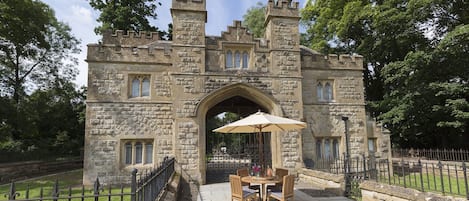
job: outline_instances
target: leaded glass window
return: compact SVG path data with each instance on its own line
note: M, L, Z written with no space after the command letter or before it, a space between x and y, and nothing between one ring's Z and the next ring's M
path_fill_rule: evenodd
M247 52L244 52L243 54L243 58L242 67L244 68L248 68L249 58L249 56Z
M231 51L227 51L226 56L226 68L232 68L233 66L233 58L232 53Z
M128 141L125 145L125 164L132 164L132 144L129 142Z
M142 163L142 157L143 159L142 152L143 150L142 143L138 142L135 145L135 163L137 164Z
M132 81L132 88L131 97L139 97L140 95L140 83L139 79L135 78Z
M148 164L153 162L153 144L148 143L146 144L145 145L145 164Z
M241 56L239 51L236 51L235 54L235 67L238 68L242 65L240 65L241 61Z

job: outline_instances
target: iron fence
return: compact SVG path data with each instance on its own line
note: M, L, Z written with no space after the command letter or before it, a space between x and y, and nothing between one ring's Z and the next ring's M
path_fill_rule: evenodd
M175 172L175 158L165 159L160 166L150 171L145 172L138 175L136 169L132 170L130 186L122 184L118 185L109 185L106 187L101 184L98 178L95 181L91 191L83 186L79 189L73 188L70 186L64 188L60 188L59 184L59 180L56 180L49 194L44 192L47 192L44 187L40 187L39 192L39 196L35 197L29 197L31 190L29 186L24 190L24 195L20 194L14 182L11 182L9 192L5 196L10 201L17 200L26 201L42 201L51 200L55 201L60 200L78 200L85 201L83 200L97 201L101 200L116 201L155 201L161 196L165 187L168 183Z
M410 188L416 189L425 192L436 192L445 195L450 195L466 197L469 201L469 190L467 170L467 164L463 162L427 161L423 162L419 159L415 160L404 159L392 160L361 156L359 157L351 157L348 162L345 157L324 159L315 159L312 168L313 169L336 174L344 174L346 182L346 190L345 194L350 197L360 197L359 183L365 180L374 180L378 182Z
M465 161L469 161L469 150L458 149L416 149L410 148L412 149L392 149L392 156L395 158L418 158L428 160L454 161L458 161L462 162Z

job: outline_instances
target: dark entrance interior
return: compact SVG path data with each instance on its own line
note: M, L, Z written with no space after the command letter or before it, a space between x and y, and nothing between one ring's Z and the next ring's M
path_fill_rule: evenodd
M206 184L212 183L227 182L230 174L236 174L237 168L246 167L250 168L255 164L259 164L259 159L258 144L259 140L264 141L264 159L267 165L271 165L272 161L270 143L270 135L264 134L262 138L258 139L257 135L253 133L239 134L224 134L212 132L212 130L221 126L248 116L260 110L264 112L269 113L265 108L250 100L240 96L234 96L219 103L207 111L206 120L206 174Z

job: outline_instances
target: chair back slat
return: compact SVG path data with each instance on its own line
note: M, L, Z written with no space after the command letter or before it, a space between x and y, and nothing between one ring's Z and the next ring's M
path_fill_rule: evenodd
M242 200L243 196L243 192L241 182L241 177L236 175L230 175L229 177L231 189L232 198L237 198L241 200Z
M244 167L245 168L241 168L237 170L237 175L241 177L244 177L249 176L249 172L248 168ZM249 183L243 182L242 181L242 186L249 186Z
M275 175L279 178L283 178L283 177L288 175L289 174L288 169L280 168L276 168L275 173ZM276 183L275 186L277 189L281 189L283 184L283 179L282 182Z
M283 196L285 199L288 198L293 197L294 193L294 180L295 176L293 175L288 175L283 177L283 185L282 192Z

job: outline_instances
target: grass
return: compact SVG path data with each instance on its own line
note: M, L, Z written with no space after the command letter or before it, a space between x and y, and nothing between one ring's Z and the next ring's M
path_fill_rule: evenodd
M52 197L53 186L54 186L57 179L59 186L59 200L68 200L69 193L73 197L81 197L70 199L71 200L81 200L82 193L86 196L90 196L83 200L89 201L94 200L92 187L82 189L82 180L83 172L81 169L53 175L51 175L18 182L15 182L16 192L20 194L15 197L18 200L26 199L26 194L28 188L28 198L41 198L41 187L42 189L42 197ZM0 200L8 200L8 195L10 188L10 184L6 184L4 185L0 185ZM101 190L99 200L108 200L109 188L107 187ZM121 193L121 187L113 187L111 190L111 194L117 194ZM121 200L121 196L112 196L111 201L117 201ZM122 189L124 193L130 193L130 187ZM123 196L123 200L130 200L130 196L128 195Z
M406 183L404 187L411 188L422 191L422 182L423 180L423 188L425 192L436 192L441 194L444 191L446 195L465 196L467 195L466 188L463 177L456 178L456 177L444 175L441 178L439 175L427 174L423 173L421 182L420 173L411 173L405 176L394 175L390 180L391 184L400 186L404 186L404 178ZM381 178L381 182L388 183L388 178ZM457 186L459 182L459 187Z

